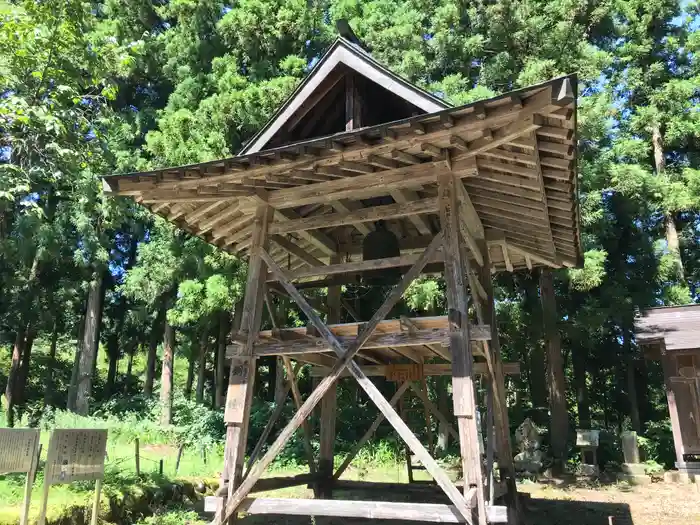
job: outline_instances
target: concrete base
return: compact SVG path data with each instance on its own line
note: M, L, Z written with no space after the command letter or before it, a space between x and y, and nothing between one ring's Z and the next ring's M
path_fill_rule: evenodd
M700 483L700 474L684 472L680 471L668 471L664 473L664 481L672 483Z
M644 464L636 463L623 463L621 468L624 474L633 475L645 475L646 473Z
M651 483L652 481L651 477L646 475L639 475L623 473L618 473L617 476L618 481L622 481L626 482L631 485L646 485Z

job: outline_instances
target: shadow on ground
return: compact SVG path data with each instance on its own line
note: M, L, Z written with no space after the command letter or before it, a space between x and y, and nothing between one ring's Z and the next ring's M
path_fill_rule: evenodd
M646 525L648 524L634 524L630 507L627 503L603 502L569 499L548 499L523 497L523 504L525 515L525 525ZM418 525L430 523L424 522L389 520L375 520L334 517L321 517L262 515L258 516L248 516L241 520L243 525L339 525L343 524L360 525L396 525L414 523ZM441 494L430 495L422 494L418 497L402 494L380 494L354 490L352 491L334 491L334 499L340 499L372 501L388 500L393 501L406 501L430 503L449 503Z
M557 525L561 524L582 525L635 525L633 521L630 506L625 503L602 502L571 500L531 498L525 502L525 525Z

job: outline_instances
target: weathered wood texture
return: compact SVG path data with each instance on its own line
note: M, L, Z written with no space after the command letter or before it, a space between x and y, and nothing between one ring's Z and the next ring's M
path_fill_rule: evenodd
M666 351L700 349L700 305L688 305L686 306L651 308L643 311L635 320L635 337L638 342L645 345L663 341Z
M224 417L227 427L224 454L224 466L221 477L222 485L228 482L228 498L232 495L242 478L248 430L248 423L253 393L253 382L255 378L256 360L253 354L253 344L260 327L264 297L264 286L263 277L266 268L261 256L268 244L267 231L275 210L265 205L260 205L255 214L252 251L244 296L240 329L237 339L244 345L241 354L231 361L231 365ZM224 514L225 505L218 509L217 516L221 524L226 521Z
M429 363L423 365L423 374L426 376L443 376L452 374L452 365L448 363ZM386 365L366 365L361 367L362 371L368 376L387 376L390 366ZM520 363L514 362L505 362L502 367L505 375L516 375L520 374ZM473 364L473 374L488 374L489 370L485 362L477 362ZM310 370L311 377L322 377L327 374L328 370L320 367L315 367ZM347 371L344 376L350 375Z
M309 415L321 399L348 365L356 378L364 378L363 389L370 394L383 412L391 412L398 417L376 388L358 368L352 359L372 333L378 324L387 314L402 295L408 286L422 270L440 245L441 237L437 236L423 255L394 288L385 301L369 322L365 325L354 343L347 351L341 347L325 324L320 319L304 298L286 278L284 272L264 250L261 255L270 268L280 279L283 286L319 332L333 347L339 358L328 374L306 400L300 409L280 433L261 460L254 466L249 475L226 503L225 510L218 515L217 523L221 524L236 512L238 507L267 467L282 449L294 432ZM449 480L426 452L428 462L432 461L431 472L448 494L455 505L466 514L467 512L460 494L456 491ZM405 425L402 429L407 440L413 438L415 449L423 449Z
M463 523L467 522L453 505L429 503L406 503L351 500L347 501L341 500L332 501L276 498L248 498L241 503L240 510L249 514L317 516L342 517L373 519L388 519L412 521L448 523ZM488 523L505 523L507 519L507 508L503 506L489 506L487 510ZM213 497L206 497L205 502L205 511L212 511L217 504L217 499Z
M440 220L444 238L446 294L449 312L450 332L450 350L452 357L452 380L454 413L457 418L462 465L465 478L465 494L468 489L475 488L477 492L477 517L479 525L485 525L486 517L476 416L476 403L473 379L473 357L471 349L467 297L465 280L470 273L469 260L463 260L464 250L460 248L458 185L462 183L452 174L439 174L438 179L438 197L440 208Z
M465 181L459 197L466 211L460 225L472 257L479 266L482 262L475 243L486 234L503 233L503 252L490 258L497 269L523 268L533 265L557 266L578 264L581 256L576 202L577 182L575 172L576 77L565 77L495 98L357 130L354 122L362 115L353 115L353 129L327 137L296 142L282 147L195 165L104 178L107 192L132 197L180 227L232 253L250 256L252 224L258 194L265 190L269 204L282 211L270 228L274 234L296 232L309 249L300 261L317 260L335 254L350 230L367 234L369 222L383 217L404 241L435 232L436 172L452 173ZM397 203L368 208L360 199L389 195ZM288 251L282 250L274 256L278 264L287 258Z

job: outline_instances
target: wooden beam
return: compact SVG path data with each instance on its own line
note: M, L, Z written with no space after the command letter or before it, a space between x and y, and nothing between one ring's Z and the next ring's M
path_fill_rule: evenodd
M504 241L501 245L502 254L503 254L504 261L507 271L512 273L514 269L513 268L512 262L511 262L507 244Z
M344 213L348 213L362 208L363 207L361 203L356 201L346 200L338 200L330 203L333 208L336 212ZM359 231L362 235L368 235L372 230L369 226L363 223L354 223L352 226Z
M437 177L440 208L440 220L444 238L446 291L450 321L450 349L452 357L452 379L454 412L458 422L460 450L465 481L464 492L476 487L477 493L478 511L477 516L479 525L486 525L486 512L481 470L481 466L476 415L476 400L472 374L473 358L470 341L470 329L464 279L470 272L469 259L463 260L463 252L460 248L459 235L459 216L458 187L463 183L452 174L441 174Z
M423 369L425 376L444 376L451 375L452 371L452 367L451 363L425 363ZM361 369L367 376L378 377L386 377L389 371L388 365L362 365ZM516 362L503 362L504 375L520 375L520 363ZM474 374L482 375L489 374L486 362L476 362L472 365ZM314 367L310 369L310 377L323 377L327 374L327 370L322 367ZM343 377L348 376L350 372L344 372Z
M295 271L289 276L293 281L316 276L341 274L348 273L354 273L387 268L409 266L415 263L421 257L416 254L408 254L395 257L355 262L350 262L333 265L328 265L321 267L306 268ZM435 255L432 262L440 261L443 257L439 254ZM269 281L274 282L275 278L271 277Z
M420 198L415 191L407 190L395 190L390 192L391 197L399 204L407 204L411 202L420 201ZM432 234L432 230L426 218L416 215L409 215L408 218L417 229L421 235L428 235Z
M262 317L265 267L261 255L267 245L267 230L275 210L263 204L257 208L254 218L253 238L238 338L242 345L241 355L231 362L224 414L224 421L226 425L226 433L223 471L221 477L222 485L228 480L227 494L229 499L242 480L249 419L254 387L253 383L256 371L256 360L253 354L253 344L259 330ZM222 524L225 520L226 507L222 505L217 512L217 517Z
M297 411L302 406L303 400L296 379L293 366L289 357L283 355L282 359L287 373L287 378L288 386L292 393L293 398ZM303 437L303 444L309 466L310 473L315 474L317 470L316 468L313 448L311 444L312 432L308 420L307 420L302 423Z
M333 479L337 481L360 451L364 445L374 434L380 425L385 419L384 413L380 412L364 435L357 442L346 456L343 462L333 474ZM411 384L409 381L405 381L399 386L389 402L390 406L394 407L403 396Z
M501 476L501 480L505 482L508 493L508 503L513 511L509 516L509 524L515 525L521 521L520 503L517 494L514 466L512 456L511 440L504 379L504 365L501 358L500 343L497 326L492 326L492 339L489 344L484 344L484 352L493 390L494 416L496 431L496 438ZM481 304L482 317L481 322L497 323L494 292L490 269L491 267L488 248L484 245L483 249L485 262L485 266L480 269L480 280L487 293L488 299Z
M412 334L407 332L401 333L374 334L365 342L364 349L393 348L439 344L446 344L449 340L449 328L419 330ZM255 343L254 355L259 357L275 355L286 355L291 356L310 353L323 353L331 350L323 338L308 336L300 339L278 341L272 340L267 342L259 340ZM489 325L472 325L471 341L480 341L487 340L491 337ZM335 337L344 348L350 348L356 336L342 336L336 335ZM227 350L227 355L234 356L240 345L228 345Z
M309 251L304 249L281 235L273 235L269 238L284 249L284 250L310 266L314 267L325 266L325 263L324 263L309 253Z
M332 255L336 253L337 249L336 242L322 232L312 232L302 231L298 235L327 255ZM297 220L301 217L297 213L292 210L286 209L284 210L279 210L277 215L283 220L290 221Z
M334 213L307 217L275 223L270 226L270 234L280 234L324 228L330 228L358 223L399 218L417 214L432 213L437 212L437 201L434 197L408 202L363 208L345 213Z
M386 519L401 521L411 521L449 523L471 523L470 519L461 516L459 508L453 505L430 503L416 503L384 502L376 501L295 499L283 498L247 498L240 504L240 511L249 514L277 515L322 516L349 518L360 518L373 520ZM507 519L507 508L503 506L491 506L487 509L489 523L505 523ZM213 508L216 500L207 498L205 510Z
M187 223L192 224L209 213L215 210L225 204L225 200L224 202L215 202L205 206L201 206L191 213L185 215L184 219Z
M283 411L285 406L285 402L290 388L288 381L283 388L275 391L275 407L268 420L259 439L249 457L246 467L246 471L243 477L244 480L252 466L266 443L270 433ZM293 372L295 379L301 369L301 363L297 363L294 368Z
M445 427L450 435L457 441L459 441L459 436L447 419L438 408L429 398L426 391L422 388L419 388L415 383L411 382L410 385L413 392L417 395L428 411L434 415L440 424Z
M540 159L537 134L533 133L531 139L534 149L534 156L536 163L535 169L542 196L542 211L547 219L547 229L552 249L552 253L556 256L556 246L554 241L551 223L548 212L547 197L547 192L545 188L545 184Z

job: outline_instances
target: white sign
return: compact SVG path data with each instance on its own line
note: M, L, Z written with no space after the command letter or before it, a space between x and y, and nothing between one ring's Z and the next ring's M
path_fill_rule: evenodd
M576 446L583 447L599 447L599 430L577 430Z
M2 428L0 431L0 474L11 473L28 473L32 471L39 442L40 431L37 429L8 429Z
M58 429L53 431L49 445L45 473L45 483L51 484L64 483L80 480L92 480L103 479L104 471L104 466L107 438L107 430L97 429Z

